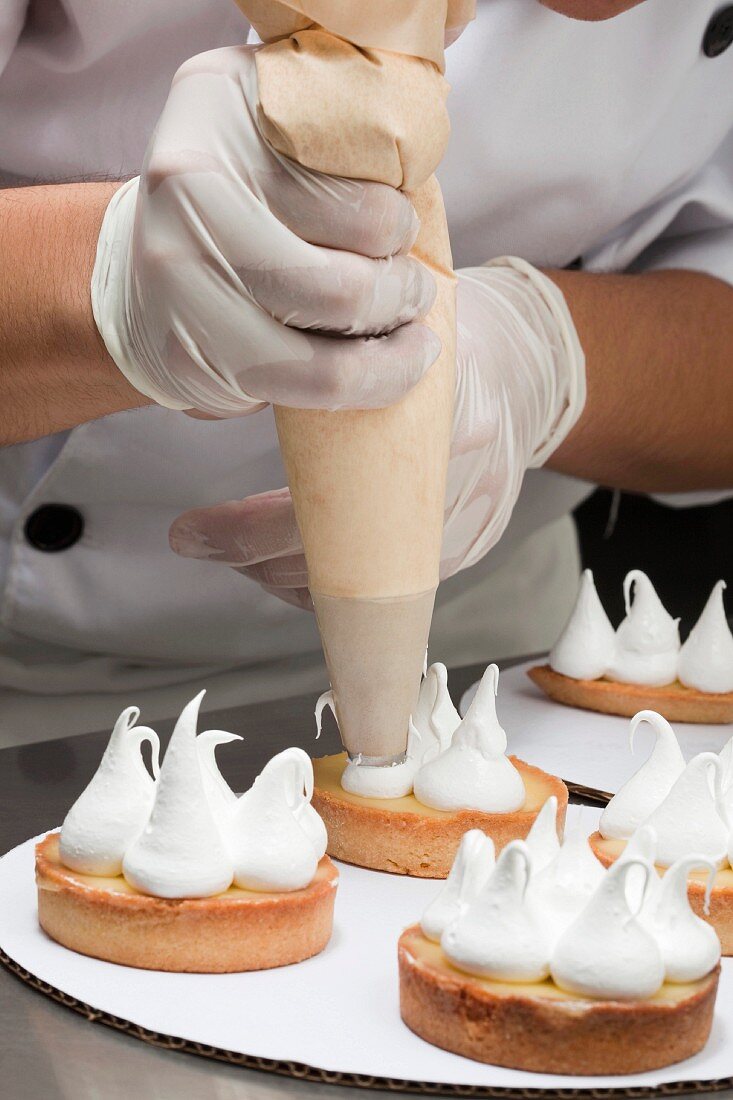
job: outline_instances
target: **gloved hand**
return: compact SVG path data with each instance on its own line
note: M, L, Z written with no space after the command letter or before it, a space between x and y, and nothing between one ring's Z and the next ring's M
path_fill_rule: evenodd
M568 307L558 286L528 263L514 258L500 258L483 267L458 271L457 306L457 379L451 455L449 463L441 573L443 579L477 562L501 537L517 500L526 468L541 466L568 434L583 409L585 397L584 357ZM180 555L222 562L258 581L265 589L296 605L309 607L306 563L288 489L280 490L185 513L171 525L170 544Z
M401 399L439 354L439 339L415 319L429 310L435 294L433 277L421 263L405 255L417 236L418 222L410 201L396 189L377 183L345 180L309 171L273 151L260 134L257 121L258 92L254 48L235 46L193 57L178 70L146 154L142 175L122 186L114 195L102 224L92 284L92 302L96 324L114 361L133 387L163 406L223 417L246 414L272 403L304 408L379 408Z

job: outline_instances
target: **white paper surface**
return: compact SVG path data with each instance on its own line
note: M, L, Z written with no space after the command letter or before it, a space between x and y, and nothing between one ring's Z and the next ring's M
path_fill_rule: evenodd
M507 734L509 752L528 762L570 781L613 793L633 774L651 751L654 741L653 732L644 723L636 731L633 756L629 750L629 718L612 716L565 706L548 699L527 676L527 669L543 662L539 659L502 671L500 676L497 709L499 719ZM733 734L733 726L672 723L686 760L703 751L719 752ZM478 685L474 685L464 693L459 706L460 714L464 716Z
M687 1061L660 1071L625 1077L564 1077L509 1070L485 1065L439 1050L412 1034L399 1017L396 942L403 927L416 921L440 884L339 865L341 879L337 897L335 927L331 943L321 955L298 965L256 973L212 976L158 973L122 967L77 955L49 940L37 925L34 873L34 841L28 841L0 859L0 944L9 956L36 976L92 1006L158 1032L263 1058L295 1060L328 1070L430 1082L490 1086L547 1088L652 1085L685 1080L712 1079L733 1075L733 1046L725 1044L733 1032L733 960L724 960L713 1031L705 1051ZM599 814L595 809L570 807L569 823L580 821L588 833L595 828Z

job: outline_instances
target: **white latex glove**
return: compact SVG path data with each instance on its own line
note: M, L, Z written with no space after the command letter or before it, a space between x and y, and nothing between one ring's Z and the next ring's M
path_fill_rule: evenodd
M541 466L569 433L583 409L585 397L584 357L570 313L559 287L529 264L514 258L500 258L483 267L458 271L457 312L457 381L451 454L449 464L441 574L443 579L477 562L500 539L515 505L526 469ZM170 535L172 548L184 556L224 562L289 602L309 607L306 563L288 489L280 490L185 513L172 524Z
M114 195L102 224L92 285L92 302L96 324L115 363L134 387L162 406L223 417L246 414L271 403L307 408L381 407L401 399L439 354L439 339L424 325L414 321L431 307L435 291L433 277L421 263L405 255L417 236L418 220L407 197L383 184L346 180L311 172L273 151L258 131L255 48L234 46L195 56L178 70L146 154L142 175L122 186Z

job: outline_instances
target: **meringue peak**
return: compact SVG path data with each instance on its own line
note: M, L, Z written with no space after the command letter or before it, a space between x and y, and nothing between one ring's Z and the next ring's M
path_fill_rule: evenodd
M582 574L575 604L562 632L550 652L548 659L551 668L563 675L582 680L593 680L602 677L612 661L615 643L615 633L598 595L591 570L586 568Z
M301 749L291 748L272 758L259 775L250 789L241 796L234 812L229 842L233 863L233 878L236 886L248 890L288 892L302 889L312 881L320 858L325 850L325 826L309 801L314 786L311 760Z
M704 751L691 759L662 802L644 822L655 830L657 841L656 861L662 866L669 867L678 860L694 852L719 867L727 856L729 830L720 814L722 795L721 784L724 765L715 753Z
M661 880L655 868L657 844L656 832L652 826L642 825L635 831L616 862L622 863L631 862L638 864L626 877L626 895L629 906L644 923L647 913L656 905L661 887ZM640 862L647 866L647 873L641 873L638 866Z
M663 606L648 576L639 569L628 572L623 585L626 616L616 631L614 656L607 673L612 680L656 686L663 686L676 680L678 655L680 648L678 619L673 619Z
M558 802L556 796L552 795L544 803L532 824L525 840L532 862L533 874L537 874L550 864L560 851L560 841L558 836L557 815Z
M496 707L496 700L498 693L499 670L497 665L492 663L486 669L479 684L475 695L464 718L453 735L452 744L468 748L475 748L484 755L489 757L502 754L506 751L507 743L506 733L499 723Z
M439 755L423 764L416 773L413 784L415 797L425 805L443 810L475 809L490 813L510 812L519 809L525 802L526 794L522 777L505 754L507 739L496 712L496 700L499 669L493 663L486 670L466 715L454 733L449 747Z
M693 853L678 860L667 870L661 882L656 903L648 917L650 927L660 948L665 967L665 979L672 982L691 982L700 979L717 965L721 952L720 942L714 928L691 910L688 895L688 873L704 867L708 872L703 912L709 912L710 895L717 869L706 857Z
M528 896L539 920L545 928L553 947L564 931L579 915L604 876L604 868L591 849L585 831L578 827L567 832L563 842L554 858L540 871L533 870L529 885Z
M60 833L60 856L66 866L81 873L115 876L121 874L123 857L127 847L147 823L153 805L159 768L159 738L150 727L135 725L140 715L139 707L131 706L121 712L116 721L100 763L92 779L67 813ZM154 779L149 774L142 759L141 746L146 742L150 744Z
M469 830L462 837L449 874L440 891L425 911L421 920L421 928L428 939L439 942L444 931L474 899L487 881L495 863L494 841L479 830Z
M551 971L553 979L560 988L570 992L602 999L645 999L657 992L664 980L665 969L660 951L652 935L645 929L629 906L626 891L626 879L632 868L639 867L647 878L651 872L647 864L639 859L622 863L616 862L607 871L581 913L560 937L553 954Z
M674 732L668 722L659 714L649 709L637 713L631 720L629 730L629 742L632 752L636 731L641 723L646 723L654 730L655 744L649 757L621 787L604 809L600 819L599 828L602 835L607 838L628 839L635 831L663 801L685 769L685 762Z
M421 747L421 764L448 749L455 731L461 723L461 719L453 703L448 689L447 670L444 664L436 662L426 669L420 689L413 719L414 724L420 735Z
M683 685L710 693L724 693L733 691L733 638L725 613L723 594L727 583L720 579L714 586L702 612L680 651L678 665L678 676Z
M549 946L544 928L526 898L531 866L531 858L523 841L512 841L501 852L487 880L476 896L445 929L441 938L442 949L452 963L466 972L502 981L519 982L544 980L549 971Z
M329 689L321 694L317 700L314 712L317 730L316 735L316 739L320 738L322 731L322 719L323 711L328 707L331 711L335 719L336 717L335 697L333 690Z
M126 879L141 892L169 898L204 897L225 891L232 882L232 866L207 798L204 778L197 747L196 728L200 705L204 695L203 690L184 707L177 721L162 764L151 814L146 826L125 852L122 867Z

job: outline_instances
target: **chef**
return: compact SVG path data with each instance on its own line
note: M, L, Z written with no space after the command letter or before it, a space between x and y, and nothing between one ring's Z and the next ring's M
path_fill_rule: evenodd
M256 75L245 22L231 0L46 0L7 0L0 21L0 687L4 743L100 727L126 702L139 702L147 721L174 711L195 684L209 683L212 707L317 689L325 677L294 523L269 404L365 409L397 401L429 368L437 349L421 318L432 302L432 279L406 254L417 229L407 197L379 184L336 181L300 169L272 153L258 132ZM440 170L458 278L458 382L441 585L432 636L433 657L453 664L550 644L568 608L579 566L567 512L597 483L653 494L721 491L733 484L733 130L733 5L710 0L479 0L476 20L446 52L452 137Z

